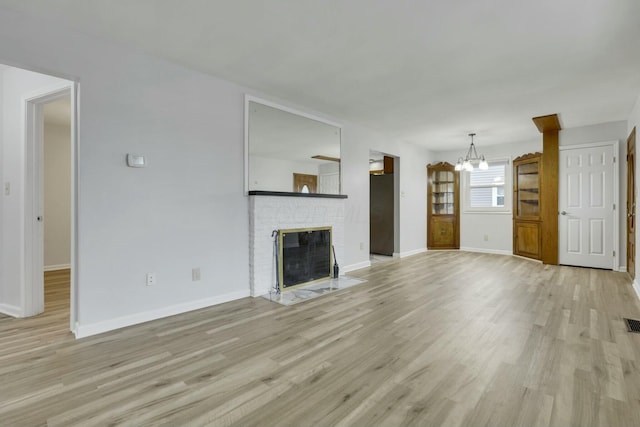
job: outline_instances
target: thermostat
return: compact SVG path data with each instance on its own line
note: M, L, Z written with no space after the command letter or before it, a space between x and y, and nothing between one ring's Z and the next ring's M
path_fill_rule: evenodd
M134 167L141 168L146 166L146 164L145 157L141 155L129 154L127 154L127 165L130 167Z

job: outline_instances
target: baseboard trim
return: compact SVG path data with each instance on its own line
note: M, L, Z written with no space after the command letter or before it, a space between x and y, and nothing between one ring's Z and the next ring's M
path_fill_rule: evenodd
M345 273L369 267L371 266L371 262L369 260L364 262L348 265L343 267L342 269Z
M14 306L7 304L0 304L0 313L5 314L9 316L19 318L24 316L20 307Z
M638 298L639 300L640 298L640 284L635 280L634 280L632 285L635 292Z
M82 338L138 324L187 312L220 304L249 296L249 290L242 290L200 300L170 306L162 308L120 317L95 323L83 325L82 323L77 324L75 334L76 338Z
M49 271L53 271L69 269L71 268L71 265L69 264L60 264L62 265L58 265L44 266L43 271L47 272Z
M460 246L460 250L463 251L471 252L484 253L502 255L509 255L509 256L513 255L513 252L508 250L489 249L483 248L461 247Z
M409 251L401 252L398 255L399 258L404 258L423 253L425 253L427 252L427 248L425 247L426 248L421 248Z
M620 272L627 272L627 267L625 266L619 266L617 271Z

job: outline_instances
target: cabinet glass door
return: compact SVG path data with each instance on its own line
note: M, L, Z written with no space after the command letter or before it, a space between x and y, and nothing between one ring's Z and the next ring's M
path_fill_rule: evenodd
M517 166L517 195L517 213L519 217L539 217L540 213L539 208L539 176L538 178L539 165L537 161Z
M432 185L432 214L439 215L450 215L454 214L454 190L454 172L448 171L435 171L431 185Z

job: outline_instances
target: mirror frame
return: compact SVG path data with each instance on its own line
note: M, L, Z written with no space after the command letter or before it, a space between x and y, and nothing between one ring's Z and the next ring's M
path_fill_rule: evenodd
M289 107L247 94L245 94L244 110L244 192L247 196L249 192L249 164L250 160L249 145L249 115L250 111L249 106L251 101L260 104L280 110L289 113L329 125L340 129L340 158L342 158L342 136L343 126L337 123L316 115L308 113ZM340 163L339 191L338 195L342 195L342 163Z

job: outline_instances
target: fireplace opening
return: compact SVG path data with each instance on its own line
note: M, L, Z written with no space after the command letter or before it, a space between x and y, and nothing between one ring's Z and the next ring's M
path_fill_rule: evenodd
M279 239L278 270L280 287L281 291L331 278L331 256L332 244L331 227L319 227L314 228L279 230Z

